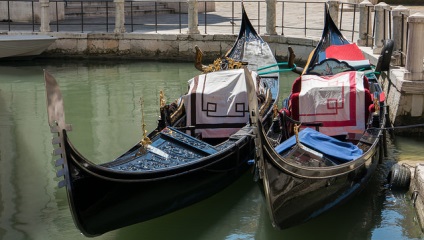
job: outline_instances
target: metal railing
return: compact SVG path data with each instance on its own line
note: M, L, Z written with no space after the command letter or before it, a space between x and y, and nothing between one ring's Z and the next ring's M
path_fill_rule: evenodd
M354 9L352 10L353 14L351 28L351 40L353 43L354 39L355 33L358 33L357 31L355 32L356 26L357 28L356 24L357 20L356 21L357 4L343 3L341 3L340 19L339 23L339 27L340 31L348 31L344 29L342 25L343 21L343 15L345 7L346 5L348 8L349 9Z
M115 4L111 1L88 1L62 0L50 0L50 7L54 14L50 16L51 31L90 32L113 32L115 23ZM127 32L156 33L178 32L182 33L186 31L188 27L186 11L182 11L183 5L187 8L186 1L178 2L178 8L172 10L168 9L166 14L163 9L159 9L159 3L166 3L161 1L149 1L131 0L125 2L125 26ZM300 35L306 37L319 37L323 26L324 2L277 1L277 33L288 35ZM236 34L241 16L240 1L202 1L197 2L206 10L198 13L199 29L203 34ZM40 25L39 0L0 0L0 13L0 17L0 31L39 31ZM248 1L244 3L252 22L259 33L265 32L266 22L266 2L262 1ZM351 4L354 10L345 11L341 7L340 18L347 21L340 21L341 30L347 34L352 41L357 33L356 4ZM23 8L16 3L27 3L27 13L31 18L24 21L15 21L14 13ZM152 10L147 14L140 13L140 9L146 6L150 3ZM217 6L215 11L209 11L207 3L213 3ZM98 11L93 13L93 3L97 3ZM352 19L353 14L353 24L347 19ZM64 10L64 15L59 14ZM348 5L342 2L342 6Z
M88 1L76 0L50 0L49 10L50 26L50 31L57 32L113 32L115 25L115 3L111 0L92 0ZM129 0L124 2L125 14L125 32L142 33L187 33L188 27L187 1L169 0L150 1L140 0ZM310 38L320 38L324 21L325 2L319 0L313 1L293 1L277 0L276 27L277 34L289 36L298 36ZM198 0L198 6L203 9L198 13L198 30L204 34L236 34L241 20L241 9L239 1L228 1ZM40 28L40 0L0 0L0 32L15 31L27 31L38 32ZM359 38L359 8L358 4L340 2L338 9L338 27L347 38L354 42ZM266 3L262 0L244 0L244 5L252 23L255 27L259 34L266 32ZM365 46L372 46L374 41L376 25L375 19L374 6L367 6L367 21L373 21L367 25ZM392 39L392 15L390 9L384 11L384 39ZM407 34L402 34L400 49L395 49L400 55L406 56ZM408 24L404 24L408 15L402 15L402 27L408 28ZM169 2L174 3L173 8L166 7ZM19 14L24 15L25 19L19 19ZM404 66L404 61L402 56L400 65ZM208 5L214 4L212 8Z

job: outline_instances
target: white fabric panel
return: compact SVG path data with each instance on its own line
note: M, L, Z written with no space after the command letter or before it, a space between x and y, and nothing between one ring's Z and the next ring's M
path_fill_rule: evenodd
M302 75L302 89L299 96L299 120L302 122L322 122L324 127L320 127L320 132L331 136L350 133L362 133L365 129L365 96L363 82L364 72L351 71L338 74L331 77L321 77L314 75Z
M231 70L214 72L197 76L189 81L190 88L188 94L183 96L185 109L187 116L187 126L196 126L196 133L201 133L204 138L220 138L227 137L239 130L239 127L232 127L232 124L246 124L249 118L248 113L248 106L245 77L243 68L235 70ZM252 78L256 79L257 75L256 72L252 72Z

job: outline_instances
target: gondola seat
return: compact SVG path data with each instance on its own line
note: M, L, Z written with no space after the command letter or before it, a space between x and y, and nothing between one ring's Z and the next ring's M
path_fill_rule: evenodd
M300 143L318 152L323 154L327 157L333 159L333 162L338 163L342 163L351 161L356 159L362 155L363 151L355 145L349 142L343 142L314 130L310 128L307 128L299 132L298 138ZM275 151L280 154L285 154L289 150L296 144L296 139L294 135L287 140L275 147Z

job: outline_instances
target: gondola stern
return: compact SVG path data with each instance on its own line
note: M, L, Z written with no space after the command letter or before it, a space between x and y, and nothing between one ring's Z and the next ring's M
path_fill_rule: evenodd
M233 46L225 55L227 57L234 55L233 51L237 51L237 47L235 46L238 46L240 41L245 41L242 39L244 39L251 34L251 35L256 36L261 39L260 37L251 23L246 11L244 5L243 1L241 1L242 13L242 17L241 24L238 36Z
M304 68L303 74L308 74L309 69L319 62L319 58L322 53L322 49L324 44L331 45L333 44L338 45L348 44L350 43L343 35L335 23L332 18L329 10L328 3L326 3L325 6L324 27L322 33L321 39L315 48L311 53Z

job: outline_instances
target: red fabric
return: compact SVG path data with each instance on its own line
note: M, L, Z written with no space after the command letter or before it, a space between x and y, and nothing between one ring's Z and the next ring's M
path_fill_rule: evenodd
M293 81L292 89L292 93L297 93L301 91L301 77L297 77L299 78L296 78L294 82Z
M342 75L348 75L350 84L347 86L342 86L342 92L345 92L344 88L349 86L349 105L347 105L347 108L350 112L350 116L357 116L356 111L356 78L355 80L356 75L355 71L340 73L330 77L328 76L322 76L321 79L334 79ZM315 112L299 114L299 116L337 116L339 109L345 108L345 103L342 98L342 102L332 102L332 99L330 98L327 103L327 109L331 111L326 113L320 112ZM336 127L353 126L357 125L356 117L340 121L333 121L329 120L323 121L323 127ZM327 117L328 119L331 117Z
M290 113L289 109L284 108L280 110L280 114L282 114L284 112L286 116L291 117L291 111Z
M289 100L289 114L286 114L295 120L299 120L299 97L301 89L301 78L297 78L293 84L292 89L292 93ZM368 80L365 76L363 79L365 103L365 124L369 117L370 113L374 111L374 106L372 96L369 90L369 84ZM343 122L338 124L332 123L336 126L342 126L349 123ZM356 90L354 84L349 88L351 88L351 92L354 93ZM354 105L357 100L351 99L350 103ZM350 109L354 112L356 108L352 105ZM355 98L355 94L352 94L351 97ZM354 122L354 119L349 120ZM350 73L354 75L354 72ZM284 111L288 111L285 108ZM342 73L345 74L347 73Z
M365 75L363 81L364 88L369 90L369 82L367 77Z
M353 44L339 45L333 45L327 48L325 52L326 52L326 58L333 58L341 60L365 60L365 58L362 52L357 46L356 44L352 43Z
M381 92L379 97L379 101L382 102L384 102L386 98L385 95L385 93L383 92Z
M292 118L297 121L299 120L299 92L295 93L292 93L290 97L289 104L289 109L291 118Z

